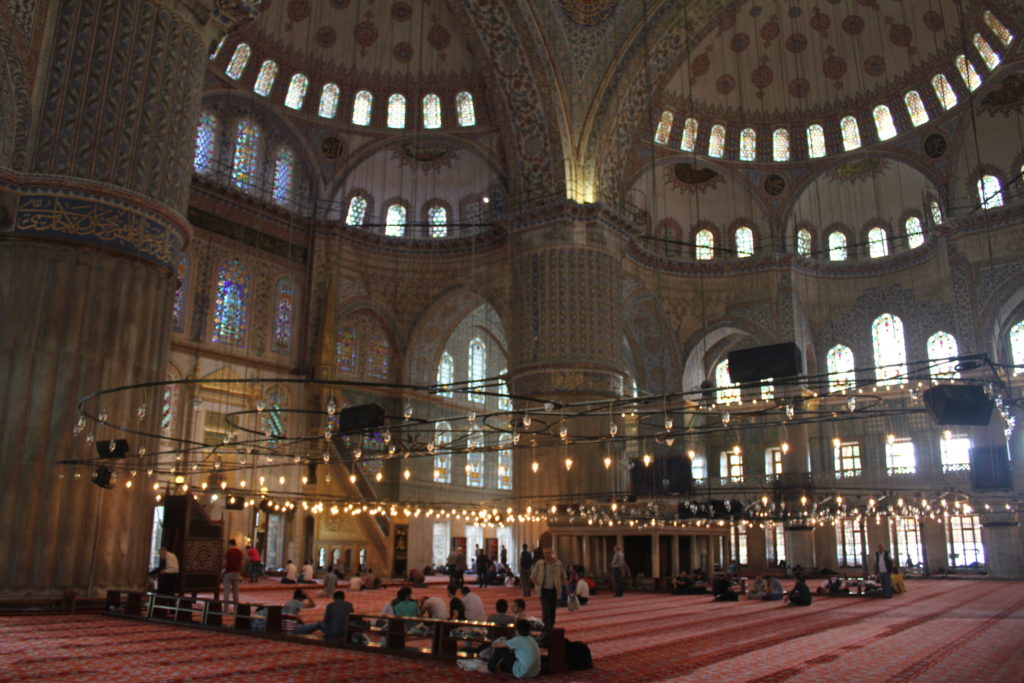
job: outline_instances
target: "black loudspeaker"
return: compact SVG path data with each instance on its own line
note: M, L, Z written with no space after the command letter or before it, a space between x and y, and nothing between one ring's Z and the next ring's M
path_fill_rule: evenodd
M1010 466L1006 446L995 446L993 447L974 447L970 449L970 462L972 487L976 490L1012 490L1012 484Z
M338 428L339 433L355 432L378 428L384 425L386 415L384 408L376 404L365 404L344 409L339 413Z
M802 354L794 341L777 344L732 351L728 353L729 372L731 381L735 383L744 383L755 382L769 378L774 379L797 376L803 374Z
M128 454L129 448L127 441L124 439L118 439L113 442L113 448L111 448L111 441L107 440L101 441L97 441L95 445L100 458L123 458Z
M992 400L985 395L981 387L977 385L938 385L925 391L922 396L930 415L937 425L964 425L983 426L989 423L994 404Z
M92 482L101 488L111 489L114 487L111 483L112 472L108 467L100 465L102 466L97 467L92 476Z

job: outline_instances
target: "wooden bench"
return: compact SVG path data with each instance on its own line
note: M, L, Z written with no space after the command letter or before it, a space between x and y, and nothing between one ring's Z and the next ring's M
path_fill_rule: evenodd
M75 614L77 593L73 591L65 591L61 597L41 598L34 599L30 598L17 598L0 600L0 613L16 614L29 612L36 613L59 614Z

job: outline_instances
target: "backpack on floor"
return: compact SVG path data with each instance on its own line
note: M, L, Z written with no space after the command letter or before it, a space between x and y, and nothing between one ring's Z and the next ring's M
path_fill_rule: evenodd
M580 670L593 668L593 663L591 653L588 645L582 642L565 640L565 645L566 661L569 669L574 670Z

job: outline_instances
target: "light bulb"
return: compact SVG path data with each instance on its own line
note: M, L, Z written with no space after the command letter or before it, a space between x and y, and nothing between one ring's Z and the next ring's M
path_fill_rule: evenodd
M795 413L795 409L793 404L787 404L785 410L786 417L789 419L793 418Z
M666 417L664 421L664 426L666 430L670 430L674 427L674 422L672 418L668 417Z
M266 408L266 403L263 399L259 399L256 403L256 407L258 412L263 412Z
M358 460L361 458L362 454L362 450L360 449L356 449L353 453L355 459Z
M567 471L571 470L571 469L573 465L573 459L570 457L566 457L564 461L565 468Z
M533 461L531 465L531 468L533 473L537 473L539 469L539 464L537 461Z
M687 456L691 462L693 461L696 456L696 454L694 450L691 449L687 451Z
M304 475L301 478L301 480L303 485L307 485L308 483L308 476Z
M405 404L403 411L403 415L406 421L410 420L413 414L413 407L409 404Z
M856 407L856 399L853 395L847 398L847 407L850 412L854 412Z
M841 444L841 439L837 436L833 438L832 442L835 448L839 448Z
M109 412L105 409L101 409L98 415L99 422L107 422L109 418Z
M377 472L375 476L375 478L377 482L381 482L383 478L382 472Z
M545 402L543 407L546 412L552 412L554 408L554 404L551 402Z
M887 443L890 445L894 444L896 440L896 437L894 433L889 433L886 438L887 438Z
M137 409L136 412L137 419L142 420L145 418L147 412L147 408L145 404L140 404Z
M559 435L563 440L567 439L568 433L568 431L567 426L564 425L560 427L559 431Z
M410 479L411 475L411 471L409 469L405 469L403 472L403 476L406 480Z
M612 462L612 460L610 456L605 456L603 460L604 465L606 469L610 469Z
M477 417L476 413L471 411L467 415L467 422L471 424L475 423Z
M731 415L728 411L724 411L721 415L721 421L723 425L728 425L731 421Z
M356 475L355 474L351 474L349 477L349 479L350 483L355 484L357 479Z
M84 429L86 425L86 420L84 416L80 415L77 419L73 429L73 432L76 436L81 433Z
M381 435L382 439L385 444L389 444L391 442L392 436L389 430L385 430Z
M144 457L146 456L148 451L146 447L144 446L140 446L137 453L138 457Z
M278 480L280 485L284 485L286 481L286 480L285 476L281 475Z
M789 452L790 446L787 442L783 442L780 447L783 454L787 454Z
M618 424L612 421L609 425L609 433L611 437L616 437L618 430Z
M649 453L645 453L642 458L643 463L645 467L649 467L652 461L652 457Z
M326 406L326 412L329 416L333 416L336 412L337 408L337 405L333 397L331 397Z
M512 437L512 441L513 445L518 445L521 439L521 435L517 432L514 432Z

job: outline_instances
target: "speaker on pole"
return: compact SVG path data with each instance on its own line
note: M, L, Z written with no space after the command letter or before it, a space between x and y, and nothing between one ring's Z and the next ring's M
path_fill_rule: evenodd
M956 425L983 426L989 423L994 405L992 399L988 398L981 387L977 385L959 385L946 384L933 387L925 391L922 396L929 413L937 425Z
M729 374L732 382L737 383L755 382L767 379L776 379L803 375L802 353L794 342L776 344L732 351L728 353Z

